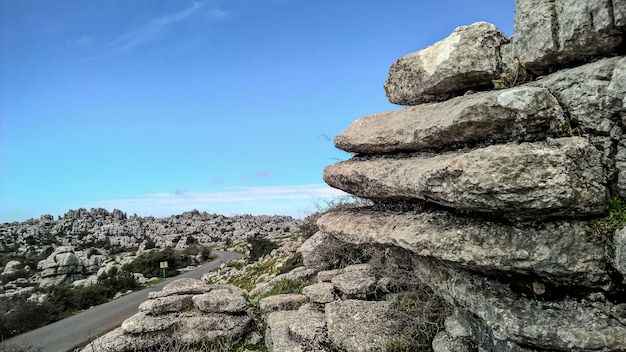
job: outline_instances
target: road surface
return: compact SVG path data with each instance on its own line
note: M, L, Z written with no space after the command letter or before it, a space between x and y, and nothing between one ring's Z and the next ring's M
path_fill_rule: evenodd
M90 340L100 336L120 325L123 321L136 313L139 304L147 300L149 292L159 291L167 284L177 279L184 278L200 278L203 274L219 267L223 263L243 257L238 253L223 251L212 251L218 258L196 269L168 279L158 284L130 294L104 304L96 306L70 317L26 333L10 338L0 344L0 351L4 350L6 346L32 346L46 352L63 352L72 351L76 348L87 344Z

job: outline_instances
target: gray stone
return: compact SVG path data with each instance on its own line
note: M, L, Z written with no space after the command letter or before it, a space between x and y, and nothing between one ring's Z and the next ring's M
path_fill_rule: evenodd
M84 268L83 264L74 253L73 248L68 246L63 246L55 249L46 259L39 261L37 267L40 272L40 285L44 287L52 285L57 285L65 283L70 283L77 280L84 279Z
M616 185L619 196L626 199L626 140L621 140L617 147L617 152L615 156L615 165L617 172L617 181Z
M325 308L327 321L328 333L331 340L338 349L350 352L382 351L386 349L386 344L393 339L398 339L402 337L401 331L408 325L408 318L396 305L390 302L376 301L347 300L328 303Z
M233 294L230 290L224 289L215 289L207 293L198 295L194 295L192 299L195 306L204 312L211 313L228 313L232 314L244 312L246 310L247 306L245 299L242 295Z
M209 285L200 280L196 279L188 278L184 278L175 280L165 286L161 291L149 293L149 298L153 299L154 298L164 297L173 295L200 294L210 292L213 288Z
M205 341L212 341L218 338L224 338L235 343L245 336L251 330L252 320L248 315L235 315L215 313L207 314L200 314L192 312L179 314L179 328L173 336L175 340L187 344L192 344Z
M2 270L2 275L10 275L16 273L19 269L22 263L20 261L16 260L11 260L6 263L6 264L3 271Z
M605 269L607 263L603 246L592 241L593 228L586 221L564 220L516 226L472 217L460 217L444 211L414 212L401 213L388 211L347 210L330 212L322 216L317 222L321 230L345 242L361 244L391 246L403 248L417 255L451 262L482 272L499 271L515 272L523 274L533 274L572 284L603 285L609 279Z
M435 337L432 342L432 348L433 352L472 352L476 350L467 339L457 338L459 337L453 337L445 331L440 331Z
M259 304L261 312L264 316L266 316L273 312L279 311L290 310L294 310L299 308L303 304L307 301L307 297L301 294L280 294L266 297L259 300Z
M267 328L266 330L265 341L268 352L302 352L306 351L305 347L291 338L289 331L289 321L291 317L299 313L296 311L276 311L269 315L266 320Z
M368 295L374 293L376 289L376 285L377 281L372 270L371 266L367 264L357 265L349 266L343 269L335 276L331 279L331 283L342 293L343 298L350 299L358 298L359 299L366 299Z
M626 349L626 326L613 317L617 307L607 302L595 302L591 303L570 299L542 302L513 293L508 286L451 266L429 260L415 259L415 270L433 290L450 302L469 311L490 328L494 339L511 342L521 346L534 347L543 350L589 350L620 351Z
M138 308L140 312L145 312L152 315L159 315L167 313L175 312L179 312L185 309L190 308L193 304L192 295L174 295L170 296L167 296L150 299L141 303Z
M449 37L431 46L398 59L391 67L385 85L387 97L391 103L403 105L415 105L427 102L444 100L454 96L463 94L467 89L491 85L491 80L498 76L501 66L499 49L501 45L508 41L505 35L494 26L484 22L479 22L471 25L458 27Z
M613 259L615 268L623 275L623 280L626 284L626 227L616 231L614 235L613 239L615 250Z
M617 63L614 70L609 84L606 90L607 104L611 111L616 111L621 117L622 125L626 127L626 57L622 57ZM622 2L626 7L626 2Z
M335 351L330 341L326 327L326 314L313 308L307 304L298 309L297 313L290 316L288 326L289 330L289 334L295 341L304 346L309 351Z
M574 217L601 214L606 210L606 179L599 152L582 137L571 137L531 143L495 145L466 152L451 152L429 157L418 156L400 159L383 157L366 160L354 159L327 166L323 175L327 184L357 196L371 199L390 200L417 199L426 200L457 209L519 217L532 217L563 216Z
M570 121L571 126L577 125L581 131L572 131L572 133L589 132L596 134L609 135L614 128L621 123L613 115L623 110L624 88L622 71L617 67L623 58L616 57L600 60L596 62L570 69L562 70L531 83L528 85L546 88L557 98Z
M542 72L556 65L564 65L600 56L610 55L623 41L623 29L616 28L616 22L623 27L624 4L614 7L611 0L594 1L582 0L556 0L552 1L536 0L517 0L514 30L514 34L511 39L513 54L519 57L529 71Z
M418 150L428 148L440 148L454 145L490 141L506 141L535 139L560 133L565 117L559 103L548 89L537 87L516 87L510 89L485 92L454 98L444 102L413 106L394 111L375 114L364 117L354 122L334 139L335 147L354 153L375 153Z
M323 304L331 302L337 300L338 298L335 291L335 286L331 283L325 282L321 282L316 284L310 285L303 288L303 293L311 302Z
M170 316L153 316L141 311L140 312L123 321L121 327L126 333L133 334L144 334L156 332L160 332L165 333L165 332L172 333L178 326L178 321Z

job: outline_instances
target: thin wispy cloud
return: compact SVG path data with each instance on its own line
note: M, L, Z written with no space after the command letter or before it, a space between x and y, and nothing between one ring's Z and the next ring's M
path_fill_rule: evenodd
M188 18L206 5L209 1L204 1L195 3L190 7L175 13L167 14L153 19L137 27L122 34L116 39L105 45L107 49L124 51L129 50L141 44L152 41L159 37L164 32L176 24ZM215 15L224 16L227 14L221 12Z
M305 211L314 209L317 202L324 199L329 199L344 195L346 193L323 184L309 184L305 185L256 187L233 187L220 192L169 192L148 194L135 198L107 200L94 203L92 207L101 207L109 209L117 208L129 213L136 213L142 215L166 216L194 209L211 212L238 214L248 213L253 214L284 214L297 216Z

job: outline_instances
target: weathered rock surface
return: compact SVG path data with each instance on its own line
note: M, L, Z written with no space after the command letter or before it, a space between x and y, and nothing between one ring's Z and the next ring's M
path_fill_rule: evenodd
M269 315L269 314L277 311L292 310L296 310L303 304L307 301L307 297L301 294L279 294L264 298L259 301L260 310L263 315Z
M496 145L465 152L452 152L430 157L414 157L403 159L381 158L366 160L351 160L327 166L324 170L324 179L329 185L361 197L384 200L418 199L431 201L451 208L523 217L567 216L571 217L600 214L606 209L605 173L600 160L600 154L585 138L573 137L549 140L545 142Z
M217 288L207 293L193 296L192 299L194 305L204 312L209 313L227 313L232 314L241 313L246 310L247 306L244 296L241 294L237 294L236 290L225 288Z
M155 348L174 341L183 346L187 346L202 342L209 342L221 337L235 342L239 340L249 332L252 324L252 318L246 314L246 306L244 297L245 291L231 285L207 285L199 280L191 279L178 279L165 286L162 291L150 295L150 299L142 303L139 308L140 312L125 320L119 328L97 339L82 351L133 351L137 349Z
M537 139L541 137L552 136L562 132L561 127L565 121L565 117L557 99L546 88L532 87L516 87L511 89L476 93L468 96L454 98L440 103L425 104L367 116L353 122L350 126L335 137L334 141L336 148L355 153L383 153L397 151L413 151L429 148L441 148L455 145L491 141L520 141Z
M589 350L620 351L626 349L626 326L623 322L626 317L616 316L623 314L615 305L607 302L598 302L586 303L568 299L552 302L539 302L514 293L504 285L461 269L455 269L447 265L425 260L416 260L415 269L428 284L450 302L461 306L480 318L493 332L494 338L544 350Z
M460 95L469 89L491 85L491 80L497 77L501 69L500 52L500 46L509 41L494 25L483 22L479 22L471 25L459 27L447 38L429 47L407 55L399 59L391 66L385 86L387 97L391 103L402 105L415 105L427 102L444 100L453 96Z
M387 342L395 338L401 338L401 331L408 324L407 317L393 304L389 302L375 301L348 300L344 301L336 301L325 305L329 338L335 345L348 352L383 351L386 347Z
M305 347L291 338L289 331L290 318L297 315L297 311L277 311L270 314L266 319L267 329L265 337L265 341L268 351L269 352L280 352L284 351L295 352L302 352L306 351Z
M370 265L366 264L362 264L360 265L354 265L346 267L338 271L336 275L330 281L341 294L344 299L366 299L368 295L375 292L377 280Z
M324 215L317 221L320 230L348 243L376 245L390 245L404 248L417 255L452 262L475 270L516 272L522 274L533 274L570 283L597 285L604 283L609 279L605 269L607 263L603 246L592 241L592 227L585 221L561 221L519 226L505 224L473 217L461 217L442 211L416 212L382 212L361 210L332 212Z
M530 71L542 72L556 65L561 66L613 53L624 40L624 27L625 7L622 1L557 0L553 1L533 0L517 0L514 30L514 34L511 39L513 55L517 55Z
M615 247L613 256L614 264L615 268L622 274L624 279L624 283L626 283L626 227L615 232L613 240L614 246Z
M39 262L37 266L38 270L40 270L40 285L45 287L46 286L55 285L70 282L84 278L84 268L83 263L75 256L73 247L65 246L57 248L49 257Z
M531 83L528 85L546 88L557 98L570 121L568 123L572 126L576 126L584 132L590 132L594 134L610 135L618 139L621 135L620 121L617 116L623 108L623 101L625 92L624 73L626 61L623 57L606 58L592 63L569 69L562 70Z
M332 283L326 282L320 282L315 284L307 286L303 288L303 293L310 301L314 303L318 303L322 304L329 303L338 299L336 292L335 287Z

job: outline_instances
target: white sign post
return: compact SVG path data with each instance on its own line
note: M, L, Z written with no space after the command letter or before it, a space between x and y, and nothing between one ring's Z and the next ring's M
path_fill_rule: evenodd
M164 280L166 277L166 270L168 267L168 262L166 261L162 261L164 262L160 262L160 268L162 269L163 275Z

